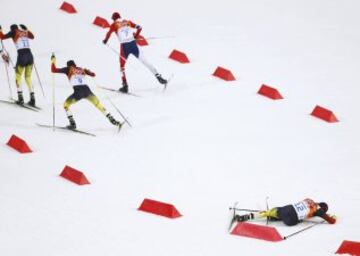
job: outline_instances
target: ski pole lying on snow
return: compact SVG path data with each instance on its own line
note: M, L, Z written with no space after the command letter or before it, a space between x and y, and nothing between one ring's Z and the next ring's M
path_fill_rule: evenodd
M325 222L327 220L323 220L319 222L317 222L311 225L297 231L288 235L283 237L284 241L285 240L300 233L313 227L319 224L321 224Z

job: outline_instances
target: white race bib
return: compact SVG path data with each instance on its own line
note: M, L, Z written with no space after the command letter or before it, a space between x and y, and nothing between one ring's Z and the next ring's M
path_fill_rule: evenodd
M72 75L72 76L70 80L70 84L73 86L84 85L84 75L80 74L76 74Z
M307 203L303 201L299 202L295 204L293 204L293 206L297 214L299 220L304 220L307 216L310 211L310 209L308 207Z
M16 42L16 46L17 50L22 49L30 48L30 46L29 39L27 37L21 36Z

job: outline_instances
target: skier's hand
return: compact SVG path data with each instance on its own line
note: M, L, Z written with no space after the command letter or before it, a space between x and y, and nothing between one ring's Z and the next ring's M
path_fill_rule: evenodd
M27 27L25 25L21 24L19 25L21 29L27 31Z
M0 32L2 32L2 26L0 24Z
M103 42L103 44L107 44L107 40L105 39L101 42Z
M4 62L8 64L10 59L9 58L8 54L5 52L4 53L1 49L1 56Z
M54 54L52 54L51 57L51 63L54 64L56 63L56 58Z

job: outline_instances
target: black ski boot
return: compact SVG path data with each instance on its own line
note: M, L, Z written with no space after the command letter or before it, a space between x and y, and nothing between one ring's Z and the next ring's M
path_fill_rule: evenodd
M105 116L108 118L108 119L113 125L121 127L123 125L118 121L109 113Z
M76 128L76 124L74 119L73 116L68 116L68 117L70 124L67 126L65 126L69 129L75 130Z
M23 96L22 91L19 91L18 94L18 100L16 102L17 104L22 105L24 104L24 100Z
M156 75L155 75L157 79L159 82L159 83L163 84L167 84L168 81L162 77L158 72Z
M122 84L123 86L118 90L123 93L128 93L128 85L126 80L123 80Z
M242 215L236 215L235 217L237 222L242 222L247 221L253 219L254 219L254 214L252 213L248 214Z
M31 107L35 107L35 99L34 92L31 92L30 95L30 102L29 100L28 105L33 106Z

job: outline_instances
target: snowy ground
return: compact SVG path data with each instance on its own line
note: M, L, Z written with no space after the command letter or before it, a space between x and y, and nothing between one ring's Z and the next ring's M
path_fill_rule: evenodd
M360 241L359 201L360 102L356 97L360 92L357 70L360 65L359 2L354 0L338 1L334 0L300 1L276 0L227 0L216 2L183 0L178 2L161 0L145 1L72 1L79 11L75 16L58 11L61 1L4 1L0 22L6 32L12 23L25 23L37 37L31 44L46 95L44 99L34 72L33 76L38 104L44 109L39 114L1 103L0 110L0 206L0 255L8 256L27 255L65 256L94 255L157 255L216 256L236 253L246 255L333 255L343 240ZM227 231L229 206L238 200L241 207L264 208L267 196L271 207L296 202L306 197L328 202L331 213L337 214L337 225L320 225L284 242L272 243L230 235ZM52 123L52 76L50 71L50 52L56 52L58 66L64 65L68 59L74 59L78 65L89 68L97 74L96 80L89 79L88 83L109 110L118 117L107 96L128 116L134 127L125 127L119 134L98 111L85 101L73 106L73 112L79 128L97 134L96 138L64 132L57 132L37 127L35 123ZM173 73L174 78L165 93L151 74L135 58L130 58L127 69L131 91L143 97L139 98L102 91L95 84L116 88L120 86L118 57L101 42L106 31L91 24L97 15L109 18L115 10L143 26L143 36L170 37L150 41L150 45L142 48L149 61L166 77ZM174 204L184 216L174 221L135 210L145 197ZM67 122L62 106L64 99L73 92L65 76L55 75L56 123L63 126ZM80 187L57 176L67 164L84 172L92 184ZM22 155L4 145L13 133L24 138L34 150L33 154ZM333 110L340 123L330 124L308 115L317 104ZM263 82L278 88L286 99L274 101L255 94ZM238 80L226 82L211 76L218 65L231 69ZM166 58L174 48L186 52L191 60L190 64L182 65ZM9 95L4 66L0 66L1 99L6 99ZM278 225L279 231L286 235L301 228ZM15 60L16 54L12 41L6 40L5 45ZM112 37L109 43L118 49L116 38ZM28 95L24 84L25 99Z

